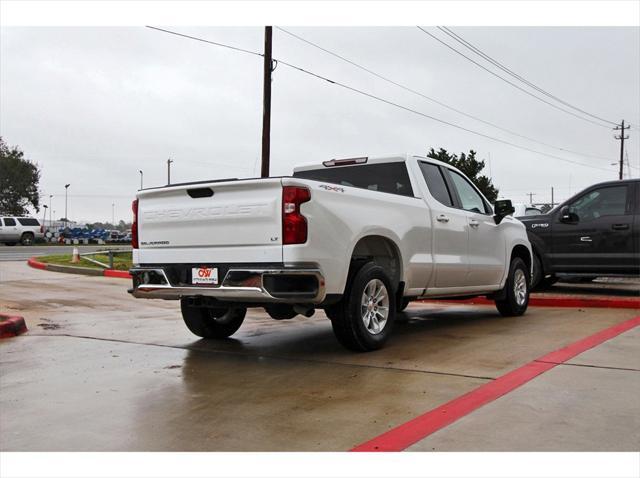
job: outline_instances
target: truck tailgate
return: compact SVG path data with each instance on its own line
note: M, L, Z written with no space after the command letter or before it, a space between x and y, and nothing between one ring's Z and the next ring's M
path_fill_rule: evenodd
M139 249L137 255L137 263L250 262L282 262L282 226L281 220L282 186L279 178L178 185L154 190L141 191L138 195L138 219Z

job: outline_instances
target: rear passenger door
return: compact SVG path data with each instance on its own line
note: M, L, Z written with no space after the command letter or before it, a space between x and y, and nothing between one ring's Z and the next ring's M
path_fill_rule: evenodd
M463 287L467 285L466 278L468 262L468 226L467 213L454 207L454 196L445 178L443 168L438 165L423 161L419 161L419 167L426 182L428 194L433 198L429 201L432 217L432 251L435 273L430 285L426 283L425 287L447 288L458 287Z
M467 178L455 171L447 168L446 173L450 181L452 191L458 197L453 199L465 213L468 224L468 270L466 280L466 286L494 286L500 284L505 271L506 255L506 249L505 238L500 229L500 225L496 224L490 206L480 193Z

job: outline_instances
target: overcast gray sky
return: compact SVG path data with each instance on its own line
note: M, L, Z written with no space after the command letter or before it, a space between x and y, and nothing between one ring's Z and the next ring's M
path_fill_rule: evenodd
M52 195L57 218L64 214L64 184L69 182L69 217L74 220L110 220L114 202L116 219L130 220L130 203L139 185L139 168L144 171L145 187L166 184L166 158L172 157L172 182L230 177L252 177L259 174L262 103L262 59L141 27L2 27L0 42L0 133L9 144L16 144L42 167L42 196ZM577 155L533 143L470 119L392 85L274 29L273 56L430 115L517 144L606 170L587 167L525 151L468 133L329 84L280 64L274 73L272 116L272 175L287 175L295 165L342 157L402 152L425 153L431 147L457 152L475 149L482 160L491 157L491 174L503 197L525 203L528 192L535 192L534 201L549 200L551 185L556 187L556 199L562 199L595 182L616 178L619 146L611 130L581 120L546 105L485 72L414 27L345 28L287 27L292 32L455 108L544 143L604 158ZM640 117L640 28L576 27L450 27L459 35L529 80L567 102L614 122L623 119L638 128ZM263 46L263 28L197 27L166 28L259 52ZM627 143L634 178L640 173L639 131L631 129ZM464 50L433 27L425 27L429 32Z

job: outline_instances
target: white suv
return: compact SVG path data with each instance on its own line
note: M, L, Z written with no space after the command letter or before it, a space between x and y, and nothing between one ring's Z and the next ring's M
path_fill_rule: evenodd
M9 245L14 245L18 242L25 246L32 245L36 239L42 239L44 236L44 228L37 219L30 217L17 217L9 216L0 218L0 242Z

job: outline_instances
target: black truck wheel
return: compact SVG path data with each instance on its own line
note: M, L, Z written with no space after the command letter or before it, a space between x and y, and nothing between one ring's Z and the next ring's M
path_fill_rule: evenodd
M396 315L395 292L385 270L371 261L361 267L347 286L344 297L341 302L332 307L328 315L331 320L334 333L341 344L350 350L359 351L369 351L381 348L388 338L392 330Z
M23 246L29 246L33 245L35 238L34 234L30 232L26 232L22 234L21 239L20 241Z
M217 339L226 338L232 335L239 329L243 322L246 314L246 308L239 307L219 308L195 307L188 304L186 299L181 299L181 308L183 319L188 329L194 334L200 337Z
M528 268L521 258L515 257L511 262L509 273L505 286L503 299L499 299L495 301L496 306L501 315L506 316L518 316L524 314L528 306L530 287L530 276Z

